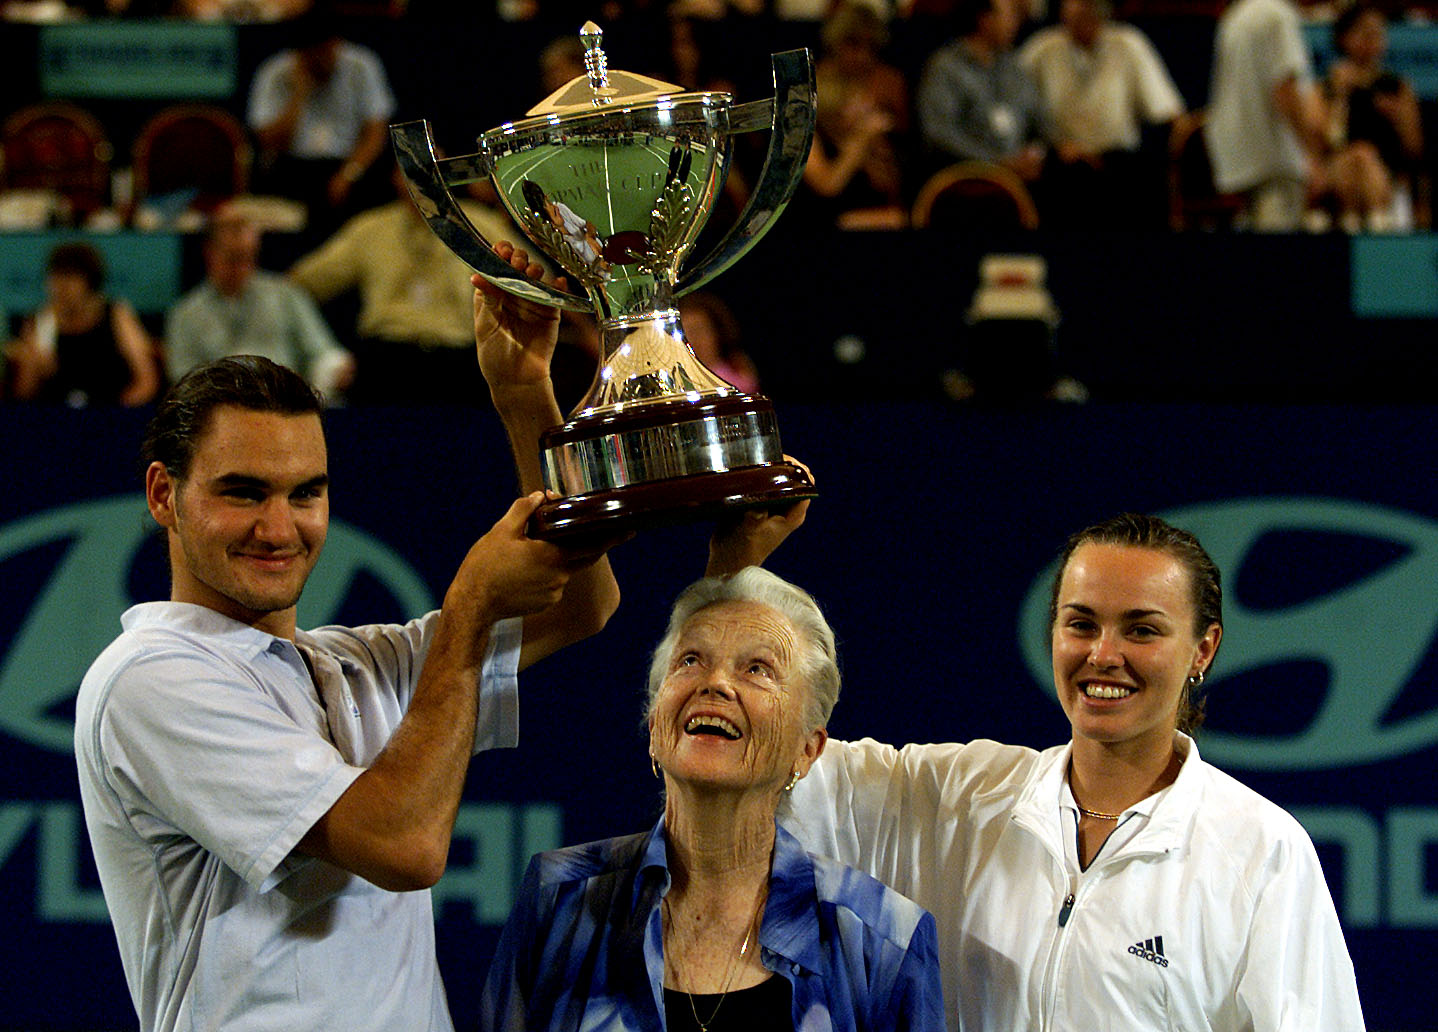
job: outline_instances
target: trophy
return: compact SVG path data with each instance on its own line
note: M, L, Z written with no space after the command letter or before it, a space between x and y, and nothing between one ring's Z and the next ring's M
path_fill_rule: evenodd
M540 444L545 487L558 495L534 513L530 532L541 539L604 533L758 507L779 508L816 493L807 472L784 458L772 405L766 398L738 390L699 362L687 343L675 299L707 283L746 253L770 227L794 193L809 152L814 126L814 76L807 49L772 55L775 93L771 99L735 105L727 92L693 92L652 78L607 68L600 29L591 21L579 33L586 47L586 70L528 112L527 117L482 133L476 154L439 158L427 120L390 126L398 163L416 205L434 233L478 274L513 294L562 308L595 313L602 341L598 370L586 395L563 424L543 432ZM490 180L511 218L584 296L529 279L501 259L465 216L450 188L483 179ZM688 260L727 176L735 133L770 130L764 166L744 211L707 255Z

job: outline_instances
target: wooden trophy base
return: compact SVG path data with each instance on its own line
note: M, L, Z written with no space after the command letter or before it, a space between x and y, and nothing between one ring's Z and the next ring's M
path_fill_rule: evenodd
M541 506L530 520L530 536L548 540L579 537L606 538L651 526L695 521L718 516L730 510L763 507L778 509L818 494L805 469L783 458L771 405L766 398L737 393L694 400L666 399L575 419L542 435L546 483L562 496Z
M779 511L802 499L816 497L816 489L804 469L787 461L744 469L695 474L559 499L542 505L531 518L528 530L532 538L558 541L581 537L604 538L651 527L716 518L734 509L769 508Z

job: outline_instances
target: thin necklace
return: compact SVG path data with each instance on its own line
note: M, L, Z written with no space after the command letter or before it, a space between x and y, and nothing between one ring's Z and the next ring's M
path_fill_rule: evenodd
M731 958L720 998L706 1021L699 1018L692 993L687 990L683 990L689 1001L694 1020L701 1032L709 1032L709 1026L714 1022L736 976L739 965L747 954L749 944L767 893L767 880L761 887L753 916L747 927L736 958ZM674 923L668 899L666 895L661 903L672 931Z
M1114 814L1088 809L1078 802L1072 788L1072 778L1073 768L1072 759L1070 759L1066 777L1069 783L1070 792L1073 796L1077 808L1083 815L1102 820L1117 821L1121 819L1122 814Z

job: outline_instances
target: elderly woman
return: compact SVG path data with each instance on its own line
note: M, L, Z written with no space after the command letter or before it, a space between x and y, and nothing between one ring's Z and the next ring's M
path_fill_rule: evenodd
M1219 570L1193 536L1154 517L1126 514L1079 532L1061 557L1049 608L1054 688L1072 727L1072 741L1042 752L988 741L893 748L873 741L834 742L794 794L786 822L808 847L865 869L932 910L938 922L946 991L955 999L949 1028L973 1032L1022 1029L1354 1030L1363 1028L1353 969L1316 853L1305 831L1288 813L1203 761L1189 732L1198 722L1192 696L1210 669L1223 635Z
M810 595L759 568L748 568L731 577L702 579L680 595L650 669L648 720L651 766L665 784L665 814L649 832L553 851L534 858L496 953L482 999L480 1029L531 1030L693 1030L721 1032L726 1029L931 1030L943 1026L933 917L875 880L828 860L808 855L774 821L779 800L806 776L826 745L825 724L840 691L833 634Z

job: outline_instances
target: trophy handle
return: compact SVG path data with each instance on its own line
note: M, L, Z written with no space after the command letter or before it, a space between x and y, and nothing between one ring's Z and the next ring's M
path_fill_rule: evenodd
M800 182L813 140L815 117L815 77L809 49L803 48L771 55L776 95L772 99L731 106L728 115L730 133L767 128L771 130L770 142L756 188L739 218L715 248L681 275L674 287L675 297L693 291L719 275L752 248L770 228L794 194Z
M430 125L426 119L390 125L390 134L399 167L415 205L433 233L452 251L485 279L510 293L547 305L575 311L594 312L592 304L586 299L524 276L497 255L490 244L470 221L449 189L451 183L469 182L487 176L486 162L479 153L441 161L436 155Z

